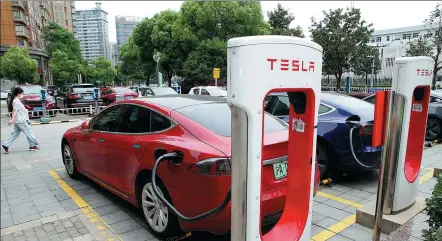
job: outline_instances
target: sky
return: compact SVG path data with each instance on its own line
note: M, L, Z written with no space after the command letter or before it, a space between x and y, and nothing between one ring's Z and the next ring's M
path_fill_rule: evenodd
M369 23L373 23L374 30L379 30L417 25L421 25L436 5L437 1L353 1L354 7L361 9L362 18ZM119 15L125 16L151 17L157 13L169 9L178 11L183 1L100 1L102 4L102 9L108 12L109 34L110 42L116 42L115 16ZM297 25L301 26L306 36L309 36L308 28L311 24L311 16L320 21L323 16L322 11L337 8L346 8L351 6L351 1L261 1L264 14L267 21L267 12L275 8L279 2L285 8L289 8L295 19L292 23L293 27ZM95 8L95 1L75 1L76 10L90 9Z

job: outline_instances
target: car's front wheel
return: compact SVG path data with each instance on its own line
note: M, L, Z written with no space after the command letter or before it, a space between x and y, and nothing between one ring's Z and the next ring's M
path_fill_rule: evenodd
M144 216L150 230L158 237L166 238L174 236L180 232L180 228L177 217L171 213L169 209L154 193L152 183L150 179L145 181L142 187L140 196L139 194L140 201L140 205L142 209ZM157 180L158 188L160 190L160 194L164 197L170 202L171 199L167 191L167 190L161 182Z
M329 148L328 148L324 145L318 142L316 147L317 153L317 157L318 167L320 171L321 175L321 179L330 178L334 178L338 177L338 174L337 167L332 157L334 157L333 156Z
M434 117L429 117L427 121L426 140L427 141L432 141L442 138L442 121Z
M62 152L63 150L62 156L64 165L69 176L74 179L77 179L79 176L80 175L76 167L76 164L74 156L70 147L69 144L65 143L63 145Z

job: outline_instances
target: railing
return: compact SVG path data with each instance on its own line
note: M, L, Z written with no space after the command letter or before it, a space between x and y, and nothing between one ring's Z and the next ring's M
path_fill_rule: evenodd
M24 31L16 31L16 36L19 36L29 38L29 30L24 27L23 28Z
M22 21L20 22L26 23L26 21L23 13L21 11L20 14L21 12L20 16L15 16L13 17L14 21Z
M24 10L25 10L26 6L24 1L12 1L12 6L16 7L20 7L21 8Z
M392 88L390 87L376 87L372 88L366 87L350 87L350 93L375 93L378 91L386 90L390 90ZM335 87L326 86L322 86L321 90L324 91L344 92L346 92L346 88L345 87L341 87L339 90Z
M47 116L54 117L61 114L62 115L95 115L96 111L94 110L96 110L94 106L90 106L88 107L67 108L61 109L50 109L46 110L46 112ZM28 112L30 118L34 118L43 117L44 115L44 111L42 110L32 110ZM6 112L8 113L0 113L1 119L8 119L10 118L12 113L10 112ZM101 106L99 107L99 111L103 110L107 106Z

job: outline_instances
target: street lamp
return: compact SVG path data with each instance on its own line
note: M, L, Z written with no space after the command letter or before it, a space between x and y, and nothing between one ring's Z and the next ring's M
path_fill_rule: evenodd
M157 65L156 72L158 84L160 87L162 84L162 80L160 80L159 75L159 62L161 58L161 54L162 53L158 52L154 55L153 56L154 61L158 64Z

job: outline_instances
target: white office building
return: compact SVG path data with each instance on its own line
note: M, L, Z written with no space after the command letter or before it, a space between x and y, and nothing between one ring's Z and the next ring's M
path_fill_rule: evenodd
M101 56L109 58L109 53L108 20L108 13L101 8L101 3L96 2L96 9L84 10L76 10L74 17L74 22L75 36L80 42L80 46L82 54L86 61L91 61Z
M433 29L428 25L416 25L418 26L413 26L391 29L382 30L378 30L373 32L370 45L378 47L380 53L381 59L381 71L379 72L377 77L381 79L392 78L393 63L395 58L400 57L405 57L409 42L412 41L416 41L420 37L428 38L435 34L434 27ZM440 71L438 75L442 74Z

